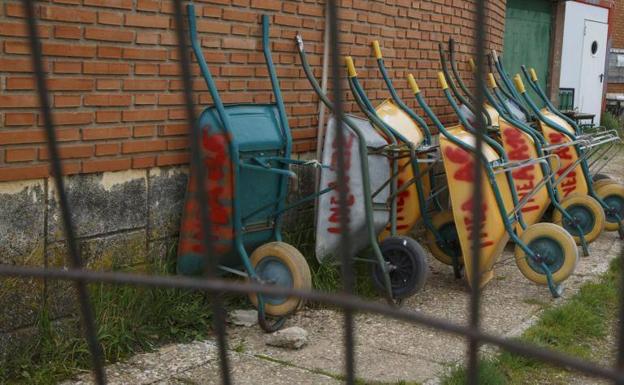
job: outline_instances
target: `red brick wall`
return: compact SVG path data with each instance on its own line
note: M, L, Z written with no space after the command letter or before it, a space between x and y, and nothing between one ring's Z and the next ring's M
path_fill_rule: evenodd
M624 0L616 0L613 7L610 11L611 13L610 18L611 26L610 24L611 42L612 48L624 49ZM624 84L620 83L609 83L607 86L607 92L612 93L624 93Z
M55 120L62 145L61 153L66 174L98 172L181 164L188 162L187 142L172 15L172 2L167 0L49 0L39 2L37 9ZM264 12L272 15L272 48L295 142L295 151L306 152L315 148L318 102L300 68L293 40L297 30L303 34L312 65L320 79L323 45L324 1L213 0L196 2L202 46L224 101L229 103L268 102L272 96L261 51L259 15ZM403 79L408 70L413 72L435 110L447 119L449 110L434 80L438 68L437 43L453 35L460 44L461 53L473 51L474 2L465 0L436 0L430 1L390 0L382 1L348 0L342 2L344 54L353 55L361 78L371 97L378 100L388 96L383 87L371 53L370 42L379 38L391 74L406 101L415 106ZM0 181L46 177L48 173L47 156L34 87L22 8L19 1L7 0L0 7ZM494 0L488 11L488 40L492 46L501 49L504 28L504 0ZM195 102L204 106L212 103L202 79L197 76ZM467 55L459 54L459 60L466 60Z
M624 0L615 0L613 8L609 11L613 13L611 16L611 29L612 47L617 48L624 49Z

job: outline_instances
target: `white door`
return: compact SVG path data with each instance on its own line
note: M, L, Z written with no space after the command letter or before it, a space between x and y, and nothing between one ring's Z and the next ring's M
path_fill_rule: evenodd
M580 87L579 94L579 112L595 114L595 124L599 124L602 106L603 88L606 75L605 68L608 28L608 24L589 20L585 20L582 54Z

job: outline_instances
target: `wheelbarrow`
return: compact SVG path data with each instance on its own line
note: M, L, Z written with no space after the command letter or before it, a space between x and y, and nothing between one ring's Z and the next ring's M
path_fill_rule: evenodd
M476 98L466 85L459 73L456 60L455 49L456 45L454 39L450 38L448 42L448 53L440 42L438 48L441 67L452 93L460 103L460 110L469 122L475 125L477 111L476 106ZM498 112L490 105L485 102L483 111L487 128L490 135L498 132ZM449 70L449 66L448 62L449 60L452 73Z
M538 81L538 77L536 71L532 67L529 71L524 65L520 67L528 83L545 105L545 110L557 116L565 121L569 126L573 127L577 137L583 138L587 137L594 140L606 140L615 137L616 139L608 142L606 149L596 152L597 154L589 165L595 190L600 186L596 184L600 180L604 180L601 184L610 182L610 176L599 173L606 165L620 153L621 147L616 144L623 143L616 130L602 130L589 134L583 134L581 129L576 122L557 109L547 97L540 85Z
M417 221L422 220L426 231L427 243L434 257L443 263L453 266L454 271L457 278L461 277L463 263L458 239L451 210L443 210L437 198L442 191L446 190L446 185L436 189L433 168L440 161L439 146L432 146L432 136L427 123L403 102L395 88L388 74L379 43L376 39L372 43L374 55L380 72L390 94L391 98L380 104L377 108L368 110L375 113L390 129L397 131L401 141L406 140L408 145L413 147L410 157L404 164L410 165L415 178L411 179L416 193L408 195L403 199L412 199L418 208L414 211ZM351 80L355 89L364 99L368 100L356 76ZM424 162L431 162L427 166ZM370 100L366 105L371 105Z
M398 182L396 174L398 162L392 158L398 150L396 142L388 130L374 127L368 120L347 114L344 118L346 148L342 149L347 153L346 170L348 185L348 202L350 206L349 226L350 232L350 256L353 260L371 264L372 283L390 302L397 303L419 291L424 285L428 269L425 253L416 241L398 233L399 222L397 206L398 197L397 188ZM319 198L316 211L316 256L319 261L323 262L335 256L341 234L337 226L338 220L337 198L333 193ZM314 91L330 111L334 112L334 106L318 83L309 65L302 37L298 34L295 39L304 72ZM337 126L334 118L330 117L327 127L323 149L323 161L330 163L336 158L337 152L335 141ZM323 169L318 190L332 189L336 182L335 164L331 169ZM372 256L364 257L357 256L368 246L372 251ZM390 235L381 239L380 235L388 226L391 230Z
M598 202L588 196L569 197L562 202L555 186L564 180L558 177L556 185L554 178L542 178L552 173L548 163L542 163L540 168L535 164L526 166L513 172L512 175L516 189L521 199L530 191L540 186L538 190L522 209L523 215L527 224L536 223L542 219L544 213L551 203L558 214L568 225L563 227L573 235L576 242L581 245L585 256L589 254L587 244L594 241L604 229L604 214ZM523 115L520 110L503 95L491 71L488 75L488 81L491 92L482 83L480 85L490 106L496 110L499 117L499 124L501 141L509 159L513 161L526 161L530 159L545 158L547 151L561 149L566 146L549 146L540 132L527 124L522 119ZM470 67L475 74L474 61L470 58ZM454 71L454 75L462 82L459 74ZM561 167L557 156L557 168Z
M526 192L538 187L543 175L550 175L542 185L539 192L521 209L527 223L532 224L541 220L548 206L551 202L557 215L563 219L566 224L564 228L573 236L577 244L581 245L585 255L589 255L587 245L597 239L604 229L605 219L604 213L599 203L589 195L575 195L562 200L556 186L564 180L560 177L555 179L557 169L553 174L549 163L543 163L539 169L534 165L528 166L512 173L516 189L521 198ZM484 94L500 115L500 127L503 145L511 161L522 161L547 157L547 152L564 148L557 145L551 148L541 133L515 117L504 102L504 97L501 92L493 74L489 72L488 77L489 88L483 87ZM558 168L561 162L557 154L553 153L557 158ZM561 225L561 221L554 222Z
M595 136L588 141L586 136L581 138L577 137L577 131L575 127L571 126L562 118L546 109L540 110L534 102L528 95L521 77L518 73L514 78L517 90L521 95L526 103L538 119L539 124L544 136L553 145L569 143L574 145L559 148L555 151L562 161L562 169L559 170L560 178L564 178L562 183L557 186L563 197L578 195L589 195L597 200L603 208L606 218L605 229L609 231L619 231L620 238L624 239L624 185L615 182L607 183L602 182L595 188L590 172L587 160L591 154L590 149L615 141L619 141L619 137L608 134ZM560 223L562 219L555 213L553 220Z
M194 179L189 182L182 220L176 270L181 274L199 275L205 268L202 226L197 209L200 198L207 200L210 211L210 232L214 241L215 263L221 273L231 273L259 283L277 285L297 289L311 289L311 274L304 256L293 246L282 241L281 215L293 206L286 206L288 182L295 174L288 169L291 164L301 163L291 158L291 135L269 47L269 17L262 16L262 38L264 55L276 102L272 104L223 104L201 49L197 36L194 7L189 4L187 8L191 44L214 104L203 110L195 128L201 131L203 160L208 171L206 186L207 196L197 196ZM274 331L282 326L286 317L304 304L300 298L252 293L248 297L258 309L259 324L265 331ZM268 316L277 317L274 322L269 322Z
M605 144L609 144L609 148L612 148L616 142L622 142L616 130L607 131L603 130L589 133L584 133L576 123L556 109L548 99L537 81L532 78L538 79L535 70L530 76L525 66L521 66L525 76L529 81L530 86L544 103L545 107L540 110L543 115L551 119L559 125L569 131L572 130L577 140L585 146L585 155L588 159L600 150ZM491 55L488 56L491 66L501 79L501 90L516 103L526 106L527 110L528 121L533 122L539 125L540 118L534 114L533 108L531 107L513 84L514 82L503 68L502 59L496 51L492 51ZM505 88L509 90L505 92ZM528 98L532 101L531 97Z
M436 161L429 156L435 149L425 142L430 142L430 137L418 127L417 123L392 99L387 99L378 106L374 108L359 83L353 62L351 57L347 57L346 61L348 77L352 92L362 102L361 109L368 116L374 116L376 120L383 122L383 128L404 147L403 151L397 154L397 159L399 166L397 177L400 191L397 204L397 234L405 235L409 233L421 217L421 211L426 206L420 204L430 192L430 180L428 174L421 172L428 169L427 165ZM380 237L385 238L393 232L390 227ZM417 150L422 157L416 156Z
M525 166L524 162L508 162L505 158L503 149L498 143L484 136L482 152L477 152L474 144L476 140L474 130L462 114L458 115L462 125L448 128L444 127L425 101L411 73L407 78L419 104L441 132L440 145L450 193L453 211L468 276L476 269L480 277L479 282L482 287L493 278L495 262L500 256L505 245L510 238L516 244L515 253L516 263L523 275L534 282L548 286L553 297L560 297L562 289L561 283L573 273L578 260L578 251L571 235L562 228L550 223L539 223L525 227L521 235L516 234L515 222L523 223L521 209L527 198L518 203L514 185L510 181L509 171ZM475 157L481 157L483 189L482 223L474 223L472 215L474 203L473 195L475 176L473 172ZM438 76L440 84L447 99L456 112L460 111L450 92L444 73L440 72ZM480 251L480 266L473 266L471 247L472 241L475 237L479 239ZM546 162L543 159L533 161Z
M509 75L504 68L503 59L498 54L496 50L492 50L491 54L487 55L488 62L491 72L498 75L501 81L499 82L500 90L504 97L507 103L515 105L518 109L522 111L523 119L518 119L530 123L534 122L536 118L532 113L528 106L526 106L522 98L516 89Z
M620 237L624 237L624 229L621 223L624 216L624 202L622 198L624 191L622 186L603 176L604 181L593 181L588 160L594 154L600 151L601 147L607 144L620 141L619 135L613 132L601 132L583 135L579 127L554 108L550 102L546 103L546 107L540 110L527 93L520 75L515 75L514 80L515 86L511 86L511 80L503 67L502 60L494 50L490 57L494 68L508 91L508 95L518 102L522 102L528 108L531 118L534 118L544 137L559 156L562 162L562 166L558 171L558 176L561 180L557 187L563 199L580 195L589 195L598 201L604 210L606 217L605 229L611 231L619 231ZM543 91L537 82L537 76L535 72L529 77L525 67L524 73L530 80L530 84L542 100L547 99ZM562 225L573 231L569 222L565 220L559 211L554 211L553 221ZM609 196L609 205L604 201L603 196ZM610 185L603 191L602 186ZM576 199L570 199L571 204ZM601 194L597 193L601 188Z

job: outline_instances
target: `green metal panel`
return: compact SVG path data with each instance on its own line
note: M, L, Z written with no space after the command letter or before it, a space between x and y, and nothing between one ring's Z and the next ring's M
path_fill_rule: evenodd
M550 74L549 58L551 46L551 39L553 4L551 0L507 0L504 42L504 53L503 57L505 68L511 76L521 72L520 66L524 64L528 68L532 67L536 69L541 86L546 90L546 83ZM538 100L537 96L532 94L534 100Z

